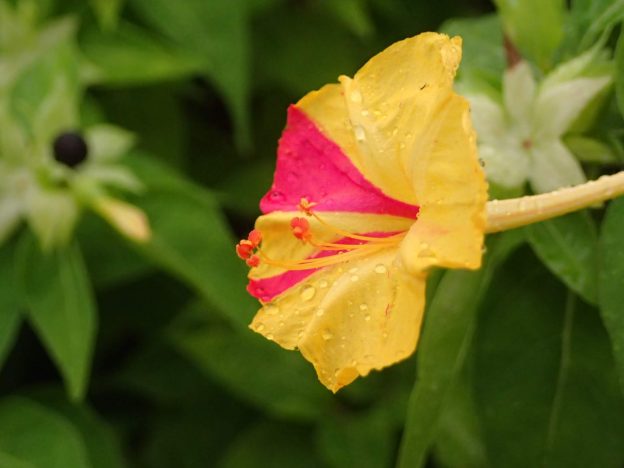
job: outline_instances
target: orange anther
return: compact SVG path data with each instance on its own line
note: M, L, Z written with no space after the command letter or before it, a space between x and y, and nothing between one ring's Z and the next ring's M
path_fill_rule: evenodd
M248 237L248 241L255 247L256 247L261 243L262 239L262 234L259 230L255 229L249 233Z
M254 249L254 245L248 240L241 240L236 246L236 252L239 257L244 260L249 259L252 254Z
M309 222L305 218L297 217L292 218L290 223L292 230L293 235L297 238L301 240L306 241L310 239L311 237Z
M306 215L311 216L312 214L312 208L318 204L314 202L311 202L305 198L301 198L301 199L298 205L298 209L306 214Z
M246 260L247 265L250 267L256 267L260 264L260 260L259 256L254 254Z

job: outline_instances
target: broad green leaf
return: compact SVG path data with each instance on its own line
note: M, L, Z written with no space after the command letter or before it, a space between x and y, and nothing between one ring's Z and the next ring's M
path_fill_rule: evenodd
M343 28L339 22L325 15L303 8L296 10L289 8L283 8L268 13L258 24L257 39L254 44L254 55L257 72L254 80L262 86L281 86L293 96L300 96L327 83L335 82L340 74L352 74L367 60L364 50L355 37Z
M0 451L0 468L37 468L33 464L23 459L18 458L11 455L3 451Z
M71 423L79 434L86 450L89 461L88 466L92 468L124 468L126 464L123 458L119 441L113 430L94 410L83 404L77 404L67 401L63 394L55 389L49 390L45 389L41 392L35 393L32 397L51 411L64 418L67 422Z
M16 339L21 323L20 297L18 292L15 287L14 260L14 245L10 243L0 248L0 368L1 368Z
M518 231L512 231L496 238L491 242L484 266L479 270L471 272L463 271L450 271L445 274L437 288L433 299L428 307L417 356L418 362L418 376L413 388L409 403L406 424L401 445L399 466L403 468L419 467L424 464L428 450L435 437L435 432L447 395L463 365L464 358L471 341L475 318L475 313L482 294L487 287L498 264L523 241L522 233Z
M587 212L578 212L532 225L526 228L527 238L534 251L544 264L569 287L590 303L595 304L597 300L597 248L598 237L594 223Z
M350 466L361 468L391 467L395 432L396 428L393 424L391 417L382 406L378 405L369 411L357 414L334 414L330 417L321 419L318 430L318 442L321 454L328 467L340 468Z
M618 106L621 114L624 115L624 31L621 30L615 50L615 64L616 68L615 77L615 89Z
M183 330L174 332L172 339L175 346L202 369L239 397L257 406L264 411L269 411L277 415L300 419L316 419L326 413L331 400L330 394L319 384L311 367L297 352L288 352L259 336L248 331L237 332L211 327L195 328L194 330Z
M250 45L248 35L248 9L246 0L183 0L176 2L165 0L131 0L130 3L141 18L172 40L202 62L206 74L213 82L223 96L232 116L237 132L237 140L241 148L247 148L250 143L249 117L248 113L250 78Z
M36 402L22 397L11 397L0 401L0 451L25 462L25 466L36 468L90 468L86 449L76 428L65 419L55 412ZM16 468L21 467L17 464L9 466ZM0 467L2 462L0 455Z
M493 14L474 18L460 18L448 20L441 25L440 31L451 36L458 35L462 37L462 59L461 66L458 72L460 80L481 77L494 84L499 83L506 66L503 45L503 35L499 17Z
M277 467L302 468L312 468L323 466L317 458L309 431L297 426L268 422L261 422L251 426L235 439L229 447L218 468Z
M509 0L494 0L501 17L506 32L513 43L526 58L534 60L543 70L551 67L554 53L563 38L565 13L565 2L561 0L525 0L521 1Z
M367 9L367 0L345 0L337 2L330 0L325 0L322 5L328 12L344 23L347 28L355 34L363 38L370 36L373 32L374 27Z
M474 394L472 382L472 362L466 362L462 371L449 391L449 394L440 418L434 450L435 458L443 466L448 467L481 468L487 466L485 446L483 440L482 430L474 400Z
M489 296L482 310L475 339L476 354L475 381L476 394L489 460L492 466L518 467L545 466L557 468L622 466L624 462L624 403L620 395L607 336L601 324L596 310L582 303L551 276L526 252L520 252L510 262L492 285Z
M247 325L258 305L245 292L245 265L234 254L235 242L218 207L210 193L186 181L166 168L144 158L128 159L133 171L147 186L147 192L137 199L137 204L147 213L152 230L152 239L146 244L138 247L147 258L176 276L194 288L210 303L217 307L232 324L241 328Z
M599 296L602 318L611 340L614 355L618 370L623 393L624 395L624 246L623 242L624 236L624 198L611 202L602 226L601 239L601 262L599 274L600 285Z
M107 33L91 29L82 37L80 45L90 64L96 68L93 79L94 83L109 86L124 86L149 83L183 78L200 69L199 63L191 58L184 50L167 44L150 32L127 22L123 22L112 32Z
M41 253L32 236L24 235L18 247L16 263L18 282L26 304L28 319L39 336L63 376L69 395L74 399L81 399L84 395L88 381L97 324L95 305L88 277L79 248L74 244L47 254Z

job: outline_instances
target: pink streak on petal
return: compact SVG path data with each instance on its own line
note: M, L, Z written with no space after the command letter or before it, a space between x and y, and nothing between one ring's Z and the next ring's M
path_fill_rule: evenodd
M276 297L305 279L322 268L317 268L308 270L290 270L278 275L257 280L250 280L247 286L248 293L264 303L269 302ZM332 256L345 251L323 250L307 258L319 258ZM347 238L342 238L335 243L348 245L367 244L363 241ZM397 232L390 232L386 233L380 232L366 233L365 236L382 238L391 236L397 234Z
M388 197L380 189L368 182L337 145L322 134L311 119L295 106L291 105L288 110L287 125L279 142L277 164L272 189L261 199L260 206L262 213L269 213L275 211L295 211L302 197L316 203L314 210L319 211L333 211L386 214L415 219L418 213L418 207Z

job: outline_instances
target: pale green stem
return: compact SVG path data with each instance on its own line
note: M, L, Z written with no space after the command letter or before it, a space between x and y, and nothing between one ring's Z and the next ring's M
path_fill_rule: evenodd
M603 176L596 180L572 187L564 188L552 192L512 199L502 200L492 200L487 203L487 221L486 232L490 233L508 230L563 215L616 197L624 194L624 171L608 176Z

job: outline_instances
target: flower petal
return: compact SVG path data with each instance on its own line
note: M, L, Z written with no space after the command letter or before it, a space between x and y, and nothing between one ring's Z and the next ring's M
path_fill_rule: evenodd
M531 118L531 114L536 93L536 83L533 77L530 65L525 61L520 61L510 69L506 70L503 82L504 104L515 126L520 126L517 130L523 136L528 135Z
M560 140L552 140L548 142L541 142L532 149L532 156L530 182L534 191L540 193L546 193L566 186L575 185L585 182L586 178L582 169L579 163Z
M452 93L452 81L461 57L461 39L434 33L426 33L395 43L373 58L358 71L353 79L340 77L341 86L329 85L304 97L297 105L316 123L324 134L338 144L364 176L387 195L407 203L418 205L419 201L414 192L412 176L409 171L410 161L419 151L431 128L439 118L439 112Z
M551 138L558 138L564 134L575 120L596 95L611 83L611 76L589 78L580 78L550 86L543 86L540 90L535 104L533 122L534 127L533 132L535 140Z
M518 143L511 140L511 138L507 138L494 145L485 144L479 145L479 155L483 162L485 171L487 175L487 179L491 182L506 188L515 188L524 184L528 177L530 165L530 156L529 152L521 147Z
M260 205L263 212L296 210L301 199L306 198L315 203L315 211L343 211L369 213L391 214L413 218L417 215L418 207L395 200L387 196L365 179L337 145L322 134L311 120L300 110L292 105L288 111L288 121L279 144L277 166L272 187L261 201Z
M477 157L476 136L471 124L468 101L456 94L448 98L416 148L409 167L416 195L420 205L418 221L413 224L401 246L401 257L408 271L417 274L432 266L440 266L450 268L479 268L481 261L485 224L485 205L487 201L487 184Z
M472 120L478 136L479 143L490 143L499 141L504 138L508 130L507 127L504 112L499 103L484 94L468 95L467 97L470 103Z
M304 357L314 365L319 379L326 387L335 392L358 377L367 375L371 370L386 367L408 357L414 352L418 339L424 306L425 275L411 276L395 262L397 254L396 249L388 249L359 261L320 270L299 286L291 289L260 310L249 327L288 349L298 348Z

